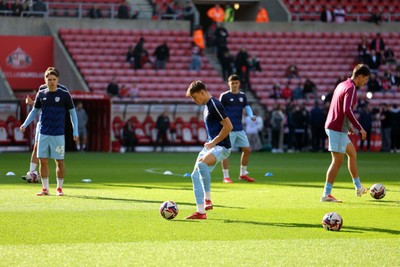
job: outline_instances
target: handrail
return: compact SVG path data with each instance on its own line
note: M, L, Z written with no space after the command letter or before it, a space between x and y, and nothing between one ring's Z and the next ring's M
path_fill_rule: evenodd
M296 22L302 21L301 17L314 17L319 19L320 17L320 13L316 12L293 12L292 15L293 21L298 21ZM351 21L353 21L354 17L356 22L362 22L367 20L363 19L365 20L361 19L367 17L369 18L372 15L369 13L353 13L349 14L346 14L345 17L346 19L353 18ZM395 19L393 18L400 18L400 13L383 13L382 15L381 13L382 21L384 21L389 22L389 23Z

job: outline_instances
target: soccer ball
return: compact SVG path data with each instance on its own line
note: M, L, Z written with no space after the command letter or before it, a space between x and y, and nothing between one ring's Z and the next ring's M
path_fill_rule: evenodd
M171 201L166 201L162 203L160 207L160 213L162 217L168 220L174 219L178 214L179 210L177 205L175 202Z
M40 177L37 171L29 171L28 173L27 171L26 177L26 181L29 183L38 183L40 179Z
M386 194L386 188L381 184L378 183L373 185L372 186L370 189L370 194L373 198L378 199L382 199Z
M330 212L326 214L325 215L322 220L322 225L326 230L331 231L339 231L341 228L343 224L343 220L342 218L338 213L334 212Z

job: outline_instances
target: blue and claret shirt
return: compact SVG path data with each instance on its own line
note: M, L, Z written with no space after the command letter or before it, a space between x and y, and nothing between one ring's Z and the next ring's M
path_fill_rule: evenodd
M46 135L56 136L60 135L64 135L65 117L68 110L75 108L71 97L68 91L61 88L57 86L57 90L51 93L48 88L43 88L37 93L35 101L34 107L41 110L40 121L41 125L40 129L40 133Z
M231 131L242 131L243 129L242 119L243 115L243 110L248 104L246 96L243 92L239 92L235 94L229 91L225 92L220 95L220 100L225 109L226 113L230 119L233 126L233 130Z
M207 130L208 136L209 141L215 138L220 132L223 126L219 123L227 117L224 108L220 101L218 101L215 97L211 97L207 103L206 103L203 115L205 124ZM229 135L219 143L216 145L222 146L229 149L231 146Z

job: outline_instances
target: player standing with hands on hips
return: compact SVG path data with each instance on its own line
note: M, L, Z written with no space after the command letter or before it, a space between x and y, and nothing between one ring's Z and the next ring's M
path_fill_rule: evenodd
M357 96L356 89L366 84L370 75L370 70L365 64L359 64L354 69L351 77L345 81L341 82L336 88L333 95L325 125L325 130L328 136L329 142L328 150L331 151L332 160L326 174L326 181L323 194L321 198L321 202L342 202L331 195L332 188L344 159L344 155L347 154L348 162L348 169L352 178L356 191L356 196L360 197L369 191L362 186L359 176L356 159L357 159L357 153L356 149L350 140L347 134L355 134L352 125L360 132L363 141L366 137L366 132L356 118L353 112L354 108L357 103Z
M191 175L194 193L196 201L197 211L190 216L186 217L186 219L206 219L206 210L210 210L213 209L210 192L211 178L211 172L219 162L225 159L229 156L231 149L229 134L233 127L229 118L225 113L224 107L222 105L215 97L211 96L203 82L199 81L193 81L189 86L187 90L186 96L192 98L193 102L199 105L205 105L203 116L208 135L208 140L204 145L203 149L199 153L195 163L194 169Z
M68 91L63 90L58 84L59 78L59 71L53 67L49 67L45 72L44 78L47 88L39 91L36 96L33 108L24 122L20 127L21 132L25 132L26 128L34 119L41 109L41 112L39 121L41 126L38 139L37 151L37 156L40 162L40 173L42 181L43 190L36 195L41 196L49 195L49 171L48 158L55 158L56 166L57 188L56 193L59 197L64 195L62 188L65 175L64 154L65 156L65 132L64 128L66 111L70 113L73 129L73 136L75 141L79 138L78 133L78 120L73 101Z
M243 128L242 119L243 109L245 109L247 116L251 118L254 122L256 120L256 116L254 115L250 106L248 105L246 96L243 92L239 92L240 84L240 79L238 75L232 74L228 79L229 92L228 90L220 95L220 100L225 109L227 114L233 125L233 129L229 136L232 147L238 147L242 149L240 172L239 179L249 182L254 182L255 180L247 175L247 167L250 155L250 146L248 138ZM228 158L222 161L223 175L223 183L233 183L229 175L229 163Z

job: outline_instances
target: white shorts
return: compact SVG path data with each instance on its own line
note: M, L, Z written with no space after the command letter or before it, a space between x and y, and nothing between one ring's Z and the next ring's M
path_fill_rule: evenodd
M328 149L329 151L341 153L345 154L346 152L347 145L351 142L349 138L347 133L339 132L332 130L328 129L324 129L328 137L329 142Z
M231 144L231 147L240 147L238 148L246 147L250 147L250 146L247 135L246 134L244 130L240 131L231 131L229 135L230 140Z

